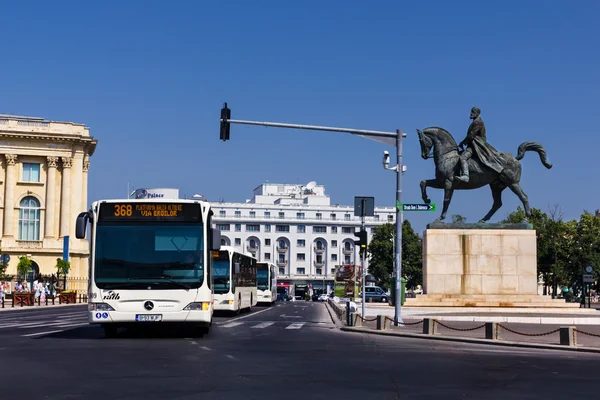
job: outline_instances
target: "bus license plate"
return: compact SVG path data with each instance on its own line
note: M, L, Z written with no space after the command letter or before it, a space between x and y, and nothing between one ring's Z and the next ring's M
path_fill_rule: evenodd
M157 322L162 321L162 315L160 314L147 315L143 314L136 314L136 321L141 322Z

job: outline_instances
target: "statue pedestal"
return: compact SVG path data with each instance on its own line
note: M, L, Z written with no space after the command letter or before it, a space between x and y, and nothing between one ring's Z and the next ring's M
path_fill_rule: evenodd
M511 225L505 224L438 224L429 224L423 236L423 280L424 294L415 298L406 299L405 306L462 307L580 307L575 303L567 303L563 300L552 300L549 296L538 296L537 254L536 231L528 224Z

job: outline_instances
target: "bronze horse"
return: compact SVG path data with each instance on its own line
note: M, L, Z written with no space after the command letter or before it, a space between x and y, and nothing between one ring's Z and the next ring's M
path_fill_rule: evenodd
M505 162L503 170L499 173L484 165L475 157L469 160L468 164L470 172L469 182L463 182L456 179L460 166L459 162L460 154L457 144L451 134L442 128L436 127L429 127L422 130L417 129L421 150L422 159L428 159L432 150L435 166L435 178L421 181L420 185L423 201L428 204L432 201L427 196L426 188L430 187L438 189L444 189L444 198L442 214L439 219L440 221L445 219L454 190L470 190L489 185L492 191L493 203L492 207L485 217L478 222L487 222L502 205L501 195L504 189L508 187L517 195L523 204L526 215L530 218L531 214L528 198L521 188L520 183L522 167L518 160L522 159L527 151L533 151L537 152L543 165L549 169L553 167L547 160L546 153L542 145L536 142L523 142L518 148L518 153L516 157L506 151L498 153Z

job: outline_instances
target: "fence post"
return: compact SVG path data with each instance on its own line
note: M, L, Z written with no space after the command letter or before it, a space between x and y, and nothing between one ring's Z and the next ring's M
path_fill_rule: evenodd
M347 326L351 326L351 313L350 302L347 302L346 305L345 314L346 324Z
M577 346L575 326L568 326L566 327L560 327L560 345L571 346Z
M432 335L438 334L437 333L437 327L435 319L428 318L424 318L423 321L423 334Z
M486 322L485 325L485 337L486 339L495 340L499 340L500 338L499 330L498 325L496 322Z
M2 308L5 308L5 300L3 296L1 300L2 306Z
M385 330L385 320L383 315L377 315L376 325L376 329L379 330Z
M359 313L353 313L354 317L353 322L353 326L358 327L362 327L363 325L363 321Z

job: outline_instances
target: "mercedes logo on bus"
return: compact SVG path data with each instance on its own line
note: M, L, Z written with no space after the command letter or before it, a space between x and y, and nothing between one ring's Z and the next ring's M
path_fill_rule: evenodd
M144 304L144 308L147 310L152 310L154 308L154 304L150 301L146 301Z

